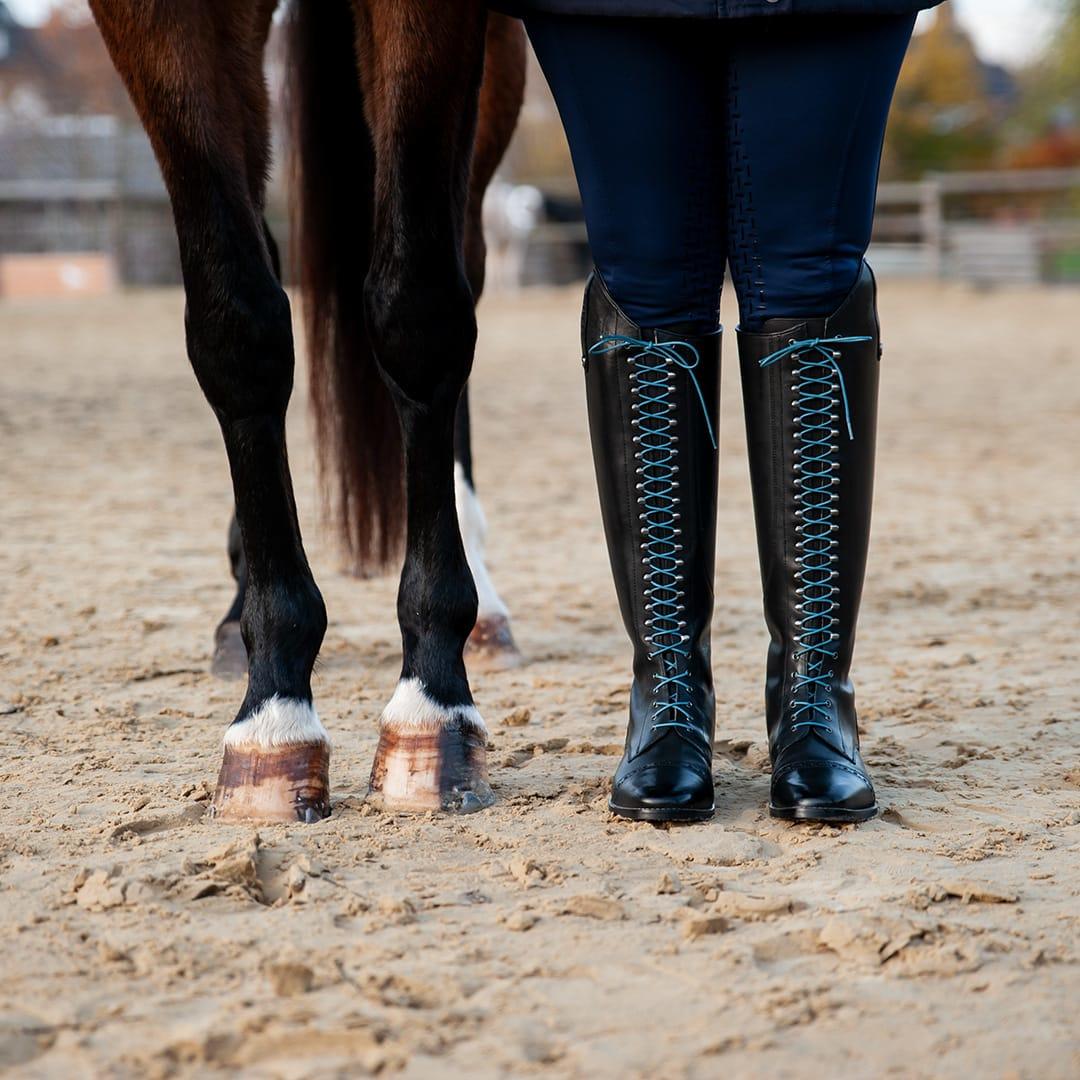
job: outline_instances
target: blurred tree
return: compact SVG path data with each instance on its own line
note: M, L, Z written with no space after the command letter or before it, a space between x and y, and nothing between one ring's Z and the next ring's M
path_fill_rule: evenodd
M1001 124L1016 96L1013 80L1004 69L981 61L969 36L959 25L951 5L938 8L934 24L912 42L897 88L886 140L883 175L891 179L912 179L932 170L989 168L994 162L1001 139Z
M1022 96L1012 134L1012 146L1008 154L1008 163L1014 167L1028 168L1080 166L1080 0L1057 0L1061 10L1060 22L1044 54L1021 75Z

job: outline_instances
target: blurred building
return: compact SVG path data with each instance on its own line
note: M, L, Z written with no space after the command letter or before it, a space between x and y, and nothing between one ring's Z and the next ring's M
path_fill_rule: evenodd
M1032 69L1016 73L983 61L949 5L938 8L936 21L913 42L899 85L887 138L873 256L885 272L948 276L979 281L1080 281L1080 0L1065 0L1062 29ZM40 27L21 26L0 0L0 291L19 292L11 283L64 291L72 281L150 285L179 283L179 262L170 208L153 154L82 0L68 0ZM532 57L521 122L484 212L491 240L492 287L568 281L582 276L589 266L588 247L568 150L556 110L536 61ZM268 217L280 244L288 248L286 171L278 167L271 178ZM276 33L266 56L269 81L276 100L287 62Z
M133 121L134 117L124 89L111 64L99 33L85 17L75 17L58 10L40 27L27 27L18 23L4 2L0 0L0 126L29 122L49 116L108 115Z
M179 265L170 209L157 165L95 25L58 10L40 27L21 26L0 0L0 285L10 294L75 291L116 280L134 284L163 284L179 282Z

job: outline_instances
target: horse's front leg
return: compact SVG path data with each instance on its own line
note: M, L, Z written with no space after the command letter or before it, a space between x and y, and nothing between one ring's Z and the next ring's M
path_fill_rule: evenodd
M294 358L289 302L278 281L262 224L262 187L270 134L257 37L249 6L237 0L176 5L164 19L160 5L133 0L92 0L92 9L152 141L168 188L176 220L186 297L187 347L196 377L219 422L229 460L247 578L241 625L248 658L247 694L225 735L223 760L213 806L218 818L275 821L315 821L329 814L327 736L313 706L310 678L326 625L326 612L303 551L286 453L285 414L293 383ZM273 5L262 4L266 22Z
M241 625L241 621L247 586L247 569L239 523L234 509L228 528L227 541L227 552L231 572L236 589L233 599L224 617L215 629L213 654L211 664L211 673L223 679L246 679L248 668L248 658ZM269 227L264 220L263 232L275 277L280 282L282 278L281 261L278 247Z
M220 819L316 821L329 813L327 736L313 705L310 676L326 627L325 609L302 546L286 451L285 414L292 385L293 351L288 301L272 273L262 240L243 204L229 206L232 185L215 162L208 161L196 194L177 199L177 220L187 288L187 333L190 358L201 385L218 418L229 459L246 577L241 626L247 657L247 695L225 736L223 761L213 805ZM184 175L193 176L196 166L190 159Z
M393 395L402 425L407 489L407 540L397 606L404 650L400 683L383 713L370 787L389 808L472 811L494 801L486 775L486 728L472 700L462 650L476 619L477 594L467 563L454 505L454 426L456 405L471 368L476 330L473 302L463 266L463 229L482 55L484 14L479 2L435 6L423 0L371 0L361 6L360 65L365 82L365 100L376 156L376 198L373 255L365 291L369 329L380 369Z

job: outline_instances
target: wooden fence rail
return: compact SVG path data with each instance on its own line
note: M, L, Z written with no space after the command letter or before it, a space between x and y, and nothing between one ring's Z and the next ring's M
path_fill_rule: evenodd
M86 130L0 132L0 258L6 254L103 253L112 261L118 280L131 284L162 284L179 282L179 267L170 209L150 148L141 132L101 124ZM929 276L978 282L1080 282L1080 169L936 173L916 182L880 184L871 256L880 273ZM546 222L541 214L530 232L512 239L521 249L511 261L518 284L566 279L584 266L588 259L581 222ZM272 216L278 224L284 220L280 188L276 188ZM494 197L513 200L514 185L502 184ZM495 233L504 214L489 215Z

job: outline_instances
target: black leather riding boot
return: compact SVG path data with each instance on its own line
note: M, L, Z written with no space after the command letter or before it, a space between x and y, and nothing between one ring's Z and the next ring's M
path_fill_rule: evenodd
M654 821L709 819L714 810L711 760L714 718L710 647L716 519L718 405L721 333L692 337L673 330L644 330L621 312L596 273L587 286L582 322L583 356L592 447L608 549L624 624L635 649L626 748L614 779L609 808L619 816Z
M880 348L875 281L866 263L857 282L839 309L828 318L768 320L760 333L738 333L750 465L766 619L771 636L766 683L767 726L773 767L770 806L773 816L789 819L841 822L864 821L877 813L874 791L860 754L854 696L849 674L870 532Z

